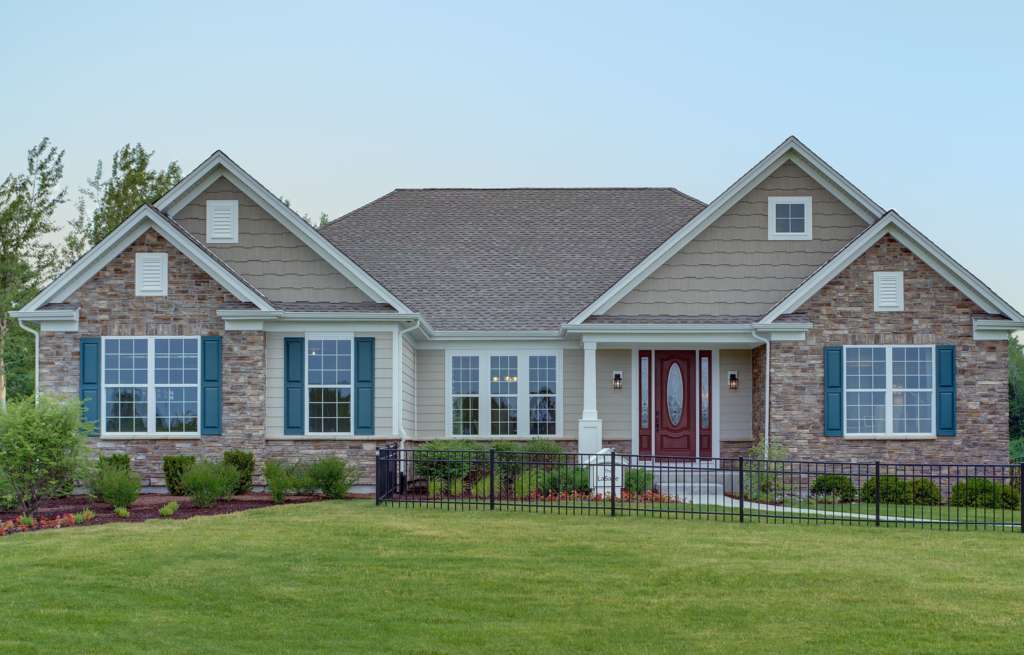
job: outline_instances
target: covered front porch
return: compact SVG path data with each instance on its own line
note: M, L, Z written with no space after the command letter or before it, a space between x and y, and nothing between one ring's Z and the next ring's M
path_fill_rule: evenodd
M608 446L621 453L656 460L681 459L714 465L718 459L742 456L763 433L766 397L765 354L772 340L802 338L805 326L798 324L756 329L747 322L732 324L585 324L567 329L580 335L582 354L582 405L578 422L578 452L595 453Z

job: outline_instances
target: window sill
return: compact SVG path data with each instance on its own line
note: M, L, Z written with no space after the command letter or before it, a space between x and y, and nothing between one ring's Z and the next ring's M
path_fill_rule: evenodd
M491 442L505 441L514 442L526 442L534 439L553 440L571 440L575 441L576 437L565 437L558 435L543 435L521 436L516 435L510 436L507 435L499 436L459 435L448 435L439 437L440 439ZM435 440L436 438L426 437L418 440Z
M769 241L807 241L812 240L813 237L809 234L789 234L784 233L780 234L769 234Z
M391 440L400 439L401 437L393 435L364 435L342 434L305 434L303 435L277 435L264 437L266 441L370 441Z
M938 438L934 435L918 434L878 434L876 435L844 435L844 440L935 440Z
M110 441L141 440L199 440L203 439L203 435L193 434L184 435L180 434L104 434L99 436L99 440Z

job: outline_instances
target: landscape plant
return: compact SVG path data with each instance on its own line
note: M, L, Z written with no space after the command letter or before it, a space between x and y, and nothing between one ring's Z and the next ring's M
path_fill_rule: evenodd
M195 462L196 458L190 455L170 455L163 458L162 465L165 479L165 483L171 495L181 496L187 495L181 481L184 475Z
M195 462L182 476L181 484L184 491L194 506L202 508L209 507L220 500L230 498L234 493L240 476L238 470L234 466L222 462L218 463L204 460Z
M867 503L875 503L877 494L879 503L900 504L909 504L913 501L910 484L907 480L894 476L885 475L878 478L877 486L875 476L867 478L862 485L860 493L861 501ZM878 487L876 495L876 486Z
M917 478L910 481L910 493L914 504L919 505L940 505L942 500L941 493L938 486L931 480L927 478Z
M625 470L623 477L623 486L627 492L637 495L653 490L654 473L642 468L630 468Z
M360 478L360 472L358 468L335 456L328 456L311 464L308 470L308 475L315 487L328 498L335 499L343 499L352 486Z
M141 491L141 479L139 475L130 469L122 467L118 461L108 461L100 462L89 477L88 484L90 495L115 507L127 508L138 499Z
M179 503L176 501L171 501L159 508L158 512L161 517L168 518L174 515L179 507Z
M241 450L227 450L223 455L223 459L224 463L234 466L239 472L239 481L234 491L235 495L240 495L248 493L252 488L252 481L255 468L255 457L253 453Z
M974 477L955 484L950 491L949 504L956 506L980 508L1009 509L1020 509L1020 498L1019 493L1012 485L1008 485L985 478Z
M838 474L824 474L817 477L812 484L810 491L811 495L819 501L848 503L857 500L857 488L849 476Z

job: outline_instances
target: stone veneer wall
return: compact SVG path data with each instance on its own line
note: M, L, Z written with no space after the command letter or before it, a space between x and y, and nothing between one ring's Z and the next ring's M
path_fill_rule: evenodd
M222 336L222 415L223 435L198 438L91 439L89 444L103 452L127 452L132 458L132 468L141 474L146 487L163 487L162 457L172 454L188 454L203 458L220 458L226 449L242 449L255 453L259 466L267 457L298 461L335 453L363 467L362 484L373 483L374 451L380 441L265 441L265 334L257 331L225 331L223 322L216 314L217 308L234 297L156 232L149 230L75 292L67 301L81 306L79 333L42 332L40 343L40 387L43 392L77 397L79 380L79 338L86 336ZM168 252L169 281L167 297L136 297L133 290L136 252Z
M1008 345L1006 341L973 341L972 315L983 311L891 236L885 236L799 309L814 325L804 342L773 342L771 350L771 407L770 428L772 441L786 447L791 457L823 460L958 463L1006 463L1008 459ZM947 344L956 345L957 387L957 436L922 440L858 440L823 436L823 349L826 345ZM873 312L873 271L903 270L905 312Z
M752 427L752 443L758 443L763 441L764 433L764 418L765 376L765 362L766 346L762 345L752 351Z

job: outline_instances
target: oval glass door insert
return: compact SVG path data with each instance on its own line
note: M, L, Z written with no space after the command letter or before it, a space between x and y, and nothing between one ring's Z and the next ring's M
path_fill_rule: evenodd
M666 403L670 421L672 425L678 425L682 417L684 392L683 385L683 379L678 362L672 364L667 376L666 385Z

